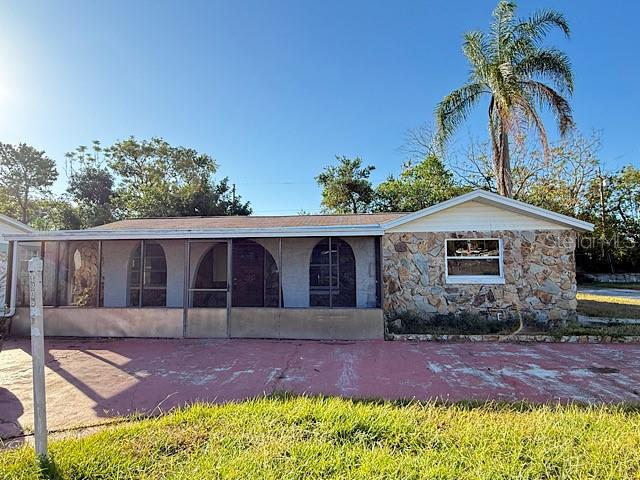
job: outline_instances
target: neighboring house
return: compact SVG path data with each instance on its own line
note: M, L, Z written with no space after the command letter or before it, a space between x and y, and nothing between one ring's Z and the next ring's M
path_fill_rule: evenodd
M4 238L4 234L25 233L34 231L28 226L7 216L0 214L0 315L5 311L7 286L7 269L9 260L8 257L8 242Z
M44 259L44 297L45 311L45 333L49 335L173 337L249 337L315 339L363 339L384 338L384 316L407 311L425 315L473 312L491 319L525 315L543 322L561 322L576 316L575 246L576 231L592 231L592 224L483 191L475 191L417 212L406 214L311 215L272 217L193 217L125 220L84 231L35 232L8 236L13 241L19 241L23 259L40 254ZM29 334L26 285L20 281L17 293L18 309L12 325L14 334ZM26 270L26 259L17 266L21 273Z

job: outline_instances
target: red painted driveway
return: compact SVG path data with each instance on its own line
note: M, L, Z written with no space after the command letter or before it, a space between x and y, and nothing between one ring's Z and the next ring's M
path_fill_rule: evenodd
M640 345L449 343L355 342L271 341L267 340L167 340L145 339L108 340L53 339L46 342L46 370L49 427L55 429L99 422L107 418L139 411L166 410L177 405L200 400L224 402L279 391L359 397L370 397L462 400L466 399L523 400L538 402L574 401L591 403L606 402L638 402L640 398ZM0 435L6 437L18 434L32 425L31 359L28 339L6 340L0 355Z

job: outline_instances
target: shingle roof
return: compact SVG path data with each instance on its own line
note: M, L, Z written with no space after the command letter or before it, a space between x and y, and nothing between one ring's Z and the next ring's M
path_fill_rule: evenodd
M94 228L94 230L148 230L159 229L166 230L175 229L181 230L232 229L239 229L246 228L250 229L269 228L304 227L376 225L399 218L406 214L400 213L379 213L375 214L316 215L272 216L229 216L195 217L146 218L121 220Z

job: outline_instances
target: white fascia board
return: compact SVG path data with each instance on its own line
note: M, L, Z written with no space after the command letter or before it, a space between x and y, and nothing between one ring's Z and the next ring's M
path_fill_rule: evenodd
M468 193L412 213L406 215L397 219L392 220L381 225L385 231L386 230L433 214L469 201L477 201L495 206L499 208L505 208L520 213L553 222L581 231L593 231L593 224L554 212L506 197L482 190L475 190Z
M43 231L21 234L6 234L6 240L13 241L48 241L93 240L173 239L199 239L232 238L312 237L339 236L382 236L385 231L378 225L359 226L302 227L249 229L210 229L188 230L183 229L113 230L102 229L88 230Z

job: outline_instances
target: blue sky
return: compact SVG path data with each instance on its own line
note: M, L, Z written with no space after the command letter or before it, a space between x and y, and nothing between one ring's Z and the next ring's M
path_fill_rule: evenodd
M62 166L64 153L98 138L105 144L133 135L140 138L162 136L172 143L193 147L214 156L221 165L219 176L228 175L259 215L319 211L320 193L312 178L337 155L358 156L375 165L374 182L399 171L403 158L400 150L406 130L432 120L433 107L447 93L464 82L468 69L460 47L464 31L487 28L495 2L482 0L389 2L376 1L248 0L219 2L113 1L26 1L0 2L0 141L14 143L23 141L44 150ZM640 88L640 36L637 31L640 6L637 2L558 1L520 1L521 15L545 6L563 9L572 29L571 41L554 36L553 43L568 53L574 66L577 87L572 102L580 131L603 130L602 157L611 169L640 161ZM480 107L454 141L463 145L470 133L485 136L485 106Z

